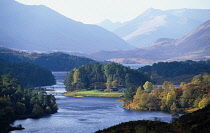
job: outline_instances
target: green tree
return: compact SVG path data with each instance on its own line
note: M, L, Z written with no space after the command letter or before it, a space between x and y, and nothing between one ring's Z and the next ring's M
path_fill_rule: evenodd
M184 87L182 86L186 85L186 82L181 82L180 85L180 87Z
M74 78L73 82L74 84L79 82L80 81L79 74L80 74L78 69L75 68L74 71L73 80Z
M11 73L7 74L6 74L2 76L2 81L4 86L6 86L10 84L10 82L13 78L13 74Z
M191 98L191 92L190 88L186 85L184 85L183 88L183 95L181 96L180 103L183 108L185 108L189 107L189 101Z
M159 110L159 108L158 103L159 105L158 101L159 102L156 96L155 96L151 94L150 93L148 100L147 105L146 105L148 109L152 111L152 110L156 110L154 111L158 110Z
M126 101L131 102L132 101L135 94L135 89L131 87L129 88L127 88L125 93L124 96Z
M153 87L153 86L152 82L146 81L144 85L143 86L144 90L150 93L152 91Z
M201 98L199 96L194 102L193 107L198 108L199 107L199 103L201 100Z
M112 85L115 89L118 85L118 80L114 80L113 82L112 80Z
M166 81L165 81L162 86L164 90L164 94L165 96L172 90L170 89L174 89L173 83Z
M143 110L147 110L147 105L149 98L149 94L147 93L143 93L140 98L140 108Z
M43 115L44 113L44 111L40 105L36 104L34 104L33 108L32 113L37 116L39 115Z
M203 79L203 76L200 74L195 76L194 76L192 80L192 83L196 85L200 85L198 84L202 83Z
M135 95L134 94L133 103L134 108L139 109L140 105L141 100L140 102L141 96L144 92L141 87L138 87Z
M107 89L111 89L112 87L112 81L110 76L108 76L107 81Z
M174 104L172 103L175 103L176 99L176 93L174 89L170 89L172 90L167 94L166 100L166 104L169 108L170 107Z
M42 105L44 101L44 94L43 93L45 92L39 92L38 96L37 96L39 104Z

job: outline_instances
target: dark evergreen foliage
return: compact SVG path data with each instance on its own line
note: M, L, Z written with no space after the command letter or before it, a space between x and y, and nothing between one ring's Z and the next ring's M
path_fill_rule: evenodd
M177 62L179 61L169 62L163 62L155 63L151 66L145 66L139 69L142 70L144 72L146 72L154 78L152 79L158 83L158 84L162 84L164 81L168 81L178 84L182 82L189 82L192 77L196 75L201 74L207 73L210 74L210 60L202 61L198 61L186 60L188 61L183 61Z
M126 88L140 86L144 84L147 80L150 80L149 76L143 73L139 70L134 70L117 63L113 63L102 65L98 63L94 63L96 64L87 64L80 67L72 70L68 73L65 82L67 92L68 91L72 91L86 89L92 90L94 89L103 90L113 88Z
M45 68L52 71L69 71L76 67L89 63L93 63L97 62L93 60L85 57L81 57L58 52L47 54L42 53L44 54L33 53L31 54L23 52L20 52L8 49L2 48L0 48L0 58L1 58L7 61L14 62L27 62L35 64Z
M34 64L23 62L18 63L12 62L8 62L2 59L0 59L0 75L5 75L3 74L11 73L13 74L15 78L17 78L24 87L29 86L33 87L42 86L46 86L55 84L55 80L53 74L52 76L52 72L44 68L38 66Z
M57 112L58 108L58 107L55 101L55 97L52 95L46 95L45 92L30 89L26 89L24 90L18 80L14 78L12 74L6 74L2 76L1 75L0 82L0 132L8 132L8 130L14 130L14 128L10 129L9 125L12 121L16 119L32 117L36 117ZM16 127L19 129L22 127Z
M184 115L179 118L178 117L175 121L171 123L167 123L159 121L153 121L143 120L126 122L116 125L106 129L97 131L96 133L209 133L210 131L210 125L209 127L210 119L210 103L208 106L195 112Z

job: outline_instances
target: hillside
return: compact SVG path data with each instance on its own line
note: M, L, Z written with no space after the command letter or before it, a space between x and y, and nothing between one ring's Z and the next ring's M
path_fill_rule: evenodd
M51 53L47 54L43 53L42 54L34 53L28 54L30 53L16 51L14 50L3 48L0 47L0 60L1 58L7 61L14 62L27 62L35 64L43 67L49 70L54 71L67 71L71 70L76 67L89 63L94 63L97 62L93 60L85 57L81 57L67 54L59 52Z
M9 62L4 60L0 58L0 76L4 75L5 74L11 73L15 78L17 78L20 83L23 87L35 87L44 86L53 85L56 83L53 75L52 72L46 69L31 63L27 63L25 62L19 63Z
M180 56L188 55L193 56L197 56L210 57L210 24L210 20L206 22L202 24L202 25L195 29L186 36L183 38L175 42L175 46L177 46L177 50L180 54L181 52Z
M145 72L152 76L154 81L157 83L155 84L161 84L165 81L169 81L175 84L179 84L182 82L190 82L193 76L200 74L204 74L206 73L210 74L210 60L202 61L198 61L186 60L188 61L183 61L177 62L179 61L167 62L162 62L154 63L153 65L149 66L149 65L139 68L141 70L144 72Z
M106 59L106 60L118 62L123 63L131 62L136 63L151 64L157 62L166 61L170 61L191 60L205 60L210 58L210 39L209 41L210 35L210 20L205 22L187 34L187 35L180 39L162 38L158 39L156 42L149 46L144 48L142 48L126 51L103 51L91 54L90 57L96 59L100 57L100 59Z
M88 53L99 50L111 50L115 49L126 50L133 48L125 41L113 33L106 30L100 27L95 25L85 24L73 20L64 16L45 6L39 5L27 5L21 4L13 0L1 0L0 3L0 46L22 50L35 51L54 51L79 52Z
M99 24L99 26L101 26L110 30L125 40L130 44L138 48L140 48L148 46L155 42L158 38L175 38L177 39L182 37L189 33L192 30L209 19L210 13L210 9L182 9L164 10L154 9L152 8L147 10L132 20L128 21L124 23L113 23L108 25L104 23Z
M106 129L97 131L96 133L152 133L150 132L157 133L161 133L165 132L170 133L209 133L210 131L210 127L208 126L210 122L210 105L207 106L207 107L189 114L184 115L179 118L174 122L170 123L168 123L157 121L150 121L144 120L127 122L116 125Z

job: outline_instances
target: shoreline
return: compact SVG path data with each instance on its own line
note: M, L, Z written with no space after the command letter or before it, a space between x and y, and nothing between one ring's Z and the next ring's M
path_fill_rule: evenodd
M91 91L87 91L73 92L68 92L64 93L64 96L79 97L112 97L123 98L124 94L125 93L111 92L104 92L93 90Z

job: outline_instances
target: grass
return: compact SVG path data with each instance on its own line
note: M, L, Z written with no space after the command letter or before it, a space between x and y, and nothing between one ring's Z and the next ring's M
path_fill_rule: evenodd
M94 90L90 90L92 91L87 91L73 92L67 92L66 91L65 96L76 96L74 97L78 96L82 96L97 97L123 97L124 93L112 92L105 92Z

